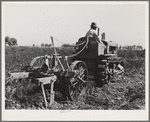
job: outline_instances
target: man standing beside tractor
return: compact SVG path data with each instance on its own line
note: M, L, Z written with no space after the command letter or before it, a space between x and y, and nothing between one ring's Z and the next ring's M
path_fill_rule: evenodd
M106 48L106 47L103 43L98 36L99 34L99 29L96 23L94 22L92 22L91 25L91 29L86 33L86 37L94 37L96 41L98 44L98 50L102 50L102 49L105 50ZM98 34L96 33L96 29L98 29ZM101 51L97 51L99 52Z

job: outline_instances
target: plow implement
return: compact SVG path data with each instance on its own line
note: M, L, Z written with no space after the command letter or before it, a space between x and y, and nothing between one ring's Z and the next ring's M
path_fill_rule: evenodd
M69 65L67 61L67 59L69 58L65 57L66 66L64 67L61 61L62 58L63 57L58 55L54 46L53 38L51 36L51 38L55 53L51 55L40 56L36 57L31 61L30 66L25 66L22 70L22 72L13 73L9 73L10 75L9 79L13 80L22 81L27 80L26 82L28 82L28 80L33 81L36 81L36 84L41 87L46 108L48 105L48 104L45 92L44 86L49 84L51 86L50 89L50 101L49 105L52 105L54 101L54 93L55 95L54 88L54 84L58 79L60 82L64 81L65 87L64 86L65 91L65 95L67 99L71 101L77 98L86 85L88 75L88 71L86 65L83 61L76 61L72 62L70 66Z

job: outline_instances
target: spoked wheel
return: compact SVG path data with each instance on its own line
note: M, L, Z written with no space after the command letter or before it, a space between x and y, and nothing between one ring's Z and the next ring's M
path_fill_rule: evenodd
M36 57L31 61L30 66L36 68L34 69L41 68L42 68L42 67L45 62L46 57L48 60L47 60L49 65L53 64L52 63L50 56L46 55L44 56L40 56Z
M41 73L41 72L45 73L49 72L47 71L52 68L52 58L48 55L44 55L46 56L40 56L36 57L31 61L30 66L27 67L27 70L24 71L33 71L37 73Z
M84 92L84 88L86 85L87 80L88 72L86 65L83 61L74 61L70 66L68 70L74 73L66 82L66 95L70 101L71 101L78 98L79 95Z
M44 56L37 56L39 57L35 57L31 62L30 66L37 68L41 68L44 62Z

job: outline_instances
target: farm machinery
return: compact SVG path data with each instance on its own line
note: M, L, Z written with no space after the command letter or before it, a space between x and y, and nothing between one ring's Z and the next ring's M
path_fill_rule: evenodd
M77 99L80 94L86 90L86 85L88 81L88 74L93 75L94 75L97 84L109 83L112 77L113 79L114 74L122 73L124 69L123 68L123 62L121 58L118 58L115 52L117 49L117 45L116 43L103 41L103 42L107 48L105 50L103 45L97 43L94 38L90 37L83 37L78 40L75 47L76 53L70 56L61 56L58 54L54 45L53 37L51 37L52 43L54 50L54 54L50 55L40 56L36 57L31 61L30 66L25 66L22 70L21 72L14 73L10 73L10 78L13 79L17 79L20 81L26 80L27 82L30 81L36 81L36 83L40 86L41 86L46 107L48 106L47 104L47 100L44 88L44 85L49 84L50 84L50 105L52 105L54 101L54 97L55 93L53 88L56 81L60 81L63 85L64 93L66 98L71 101ZM71 62L68 61L69 58L71 58Z
M80 46L76 46L76 52L80 52L79 54L75 56L75 60L82 60L86 65L87 66L89 75L94 75L95 79L97 85L101 85L105 83L109 83L114 77L115 76L123 73L124 71L124 63L121 57L117 57L117 48L118 44L114 42L110 41L108 42L104 40L102 40L103 44L99 43L97 43L95 39L92 37L81 37L76 44Z

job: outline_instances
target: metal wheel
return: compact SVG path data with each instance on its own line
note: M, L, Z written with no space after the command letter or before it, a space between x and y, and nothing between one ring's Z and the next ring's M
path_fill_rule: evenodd
M87 80L88 72L87 67L85 63L82 61L74 61L70 66L68 70L74 72L74 75L70 77L69 78L66 82L66 95L70 101L71 101L78 98L79 95L85 91L84 86L85 88Z

